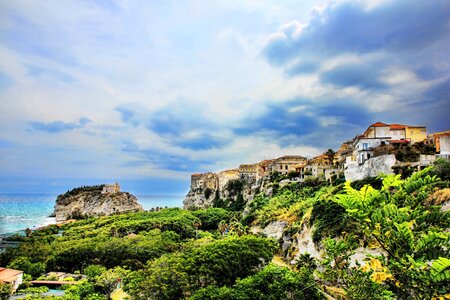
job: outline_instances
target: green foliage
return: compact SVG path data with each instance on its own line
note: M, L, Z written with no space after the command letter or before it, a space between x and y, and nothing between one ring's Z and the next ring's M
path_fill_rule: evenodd
M355 230L354 222L347 214L345 209L334 201L333 201L327 199L325 200L316 201L313 205L310 220L310 226L314 225L313 238L314 243L318 244L320 242L326 237L331 237L333 238L341 235L345 232L351 232Z
M446 159L442 158L439 158L435 161L434 166L434 167L431 172L434 175L443 180L445 180L449 181L450 179L450 161Z
M95 290L94 285L88 282L84 281L81 282L75 285L71 285L67 288L65 290L65 295L62 299L81 300L87 299L90 300L101 300L106 298Z
M24 273L30 274L33 278L37 278L38 277L43 273L45 272L45 264L41 262L36 262L34 263L30 261L28 257L22 256L15 258L8 266L8 268L10 268L24 271Z
M316 288L312 275L306 268L298 272L294 272L286 268L282 268L272 265L267 265L264 269L252 276L238 280L232 288L212 286L198 291L189 299L197 300L204 299L220 299L259 300L294 299L323 299Z
M429 176L432 169L428 168L414 174L406 180L401 180L399 175L389 175L384 178L381 189L377 190L367 185L358 191L346 183L345 189L346 193L337 196L337 200L356 221L366 240L375 242L388 253L388 270L399 284L392 287L399 298L409 297L426 298L449 292L449 280L445 272L450 244L450 233L446 230L450 223L450 214L441 211L438 207L428 207L423 205L430 193L439 182L436 176ZM439 266L445 266L441 274Z
M67 203L68 199L72 196L82 193L87 192L93 192L97 194L100 194L104 186L105 185L97 185L95 186L83 186L70 190L65 193L58 196L56 201L62 204Z
M19 294L40 294L45 293L49 291L49 288L45 286L41 286L39 287L29 287L24 289L20 289L16 292Z
M232 285L237 279L253 274L270 261L277 246L269 240L252 236L246 236L240 237L232 236L227 238L189 249L184 252L165 255L149 263L144 271L133 272L127 277L125 289L134 299L180 299L200 288L210 285Z
M53 271L65 271L72 272L83 269L92 264L101 264L108 268L125 265L133 269L141 268L147 261L160 256L165 253L179 250L181 246L180 242L196 236L196 230L194 224L200 220L189 211L178 209L164 209L158 212L143 212L117 215L90 219L68 224L62 227L64 232L63 236L53 236L54 230L46 230L39 234L26 239L22 242L18 248L9 248L7 252L1 256L1 263L20 269L37 277L46 270Z
M9 297L12 293L12 285L1 282L0 283L0 300L5 300L9 298Z

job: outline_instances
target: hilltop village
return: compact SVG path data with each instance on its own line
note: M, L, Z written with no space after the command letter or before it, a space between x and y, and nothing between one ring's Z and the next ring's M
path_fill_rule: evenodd
M380 174L402 174L406 176L433 164L437 157L450 158L450 130L428 134L425 126L417 126L377 122L367 127L363 134L343 143L336 152L331 149L321 155L311 158L298 155L287 155L274 159L264 160L257 163L242 164L236 169L227 170L216 173L209 172L192 174L190 190L184 201L184 208L205 207L213 206L213 199L218 197L229 198L227 185L238 180L243 180L248 190L244 195L245 200L251 200L254 194L252 190L261 189L261 185L272 176L282 176L286 178L279 183L286 184L294 181L299 182L315 178L322 181L344 180L353 181L376 176Z

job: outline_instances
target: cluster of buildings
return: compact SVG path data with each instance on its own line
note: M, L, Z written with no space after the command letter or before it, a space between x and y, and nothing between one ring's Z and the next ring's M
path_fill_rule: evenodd
M191 175L191 188L208 188L214 190L222 190L229 181L239 179L244 177L254 179L255 182L272 174L278 172L284 175L296 171L296 180L301 182L310 177L319 177L329 181L335 175L343 173L345 169L352 165L362 165L375 156L375 150L381 146L394 147L401 145L411 145L418 142L435 145L436 151L436 156L450 158L450 130L427 135L427 130L425 126L415 126L399 124L389 124L377 122L368 127L363 134L357 136L353 139L342 144L337 152L330 150L323 154L309 159L303 156L289 155L252 164L241 164L239 168L213 173L201 173ZM425 165L433 162L436 157L424 157Z

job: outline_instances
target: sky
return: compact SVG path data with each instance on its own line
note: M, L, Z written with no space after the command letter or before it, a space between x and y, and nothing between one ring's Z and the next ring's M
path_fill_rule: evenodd
M0 192L59 193L80 185L119 182L125 190L138 194L182 194L187 192L191 173L222 170L287 154L294 154L313 157L352 138L376 121L427 126L428 133L450 129L450 2L445 0L343 0L339 1L285 0L209 1L67 0L29 1L0 1Z

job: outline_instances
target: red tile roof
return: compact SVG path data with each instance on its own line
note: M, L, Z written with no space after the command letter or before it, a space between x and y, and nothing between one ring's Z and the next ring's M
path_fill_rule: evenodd
M397 124L391 124L390 126L390 130L398 130L405 129L407 127L411 127L407 125Z
M383 127L388 126L390 125L381 122L377 122L373 124L368 127Z

